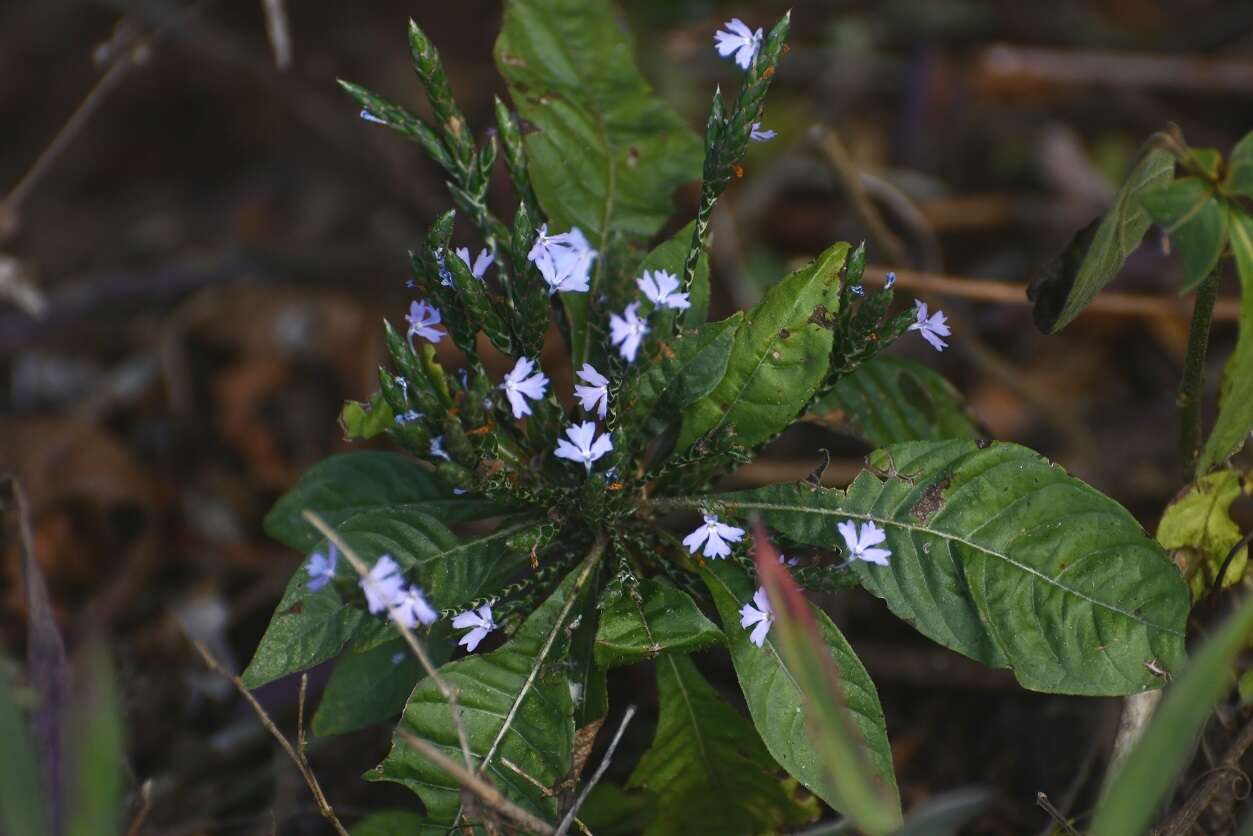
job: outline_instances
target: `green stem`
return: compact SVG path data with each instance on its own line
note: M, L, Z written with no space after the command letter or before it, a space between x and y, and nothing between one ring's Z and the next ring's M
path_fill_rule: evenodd
M1201 444L1202 424L1202 400L1205 364L1212 316L1217 294L1217 274L1212 274L1197 288L1182 378L1176 399L1180 422L1179 446L1186 468L1191 469L1195 464Z

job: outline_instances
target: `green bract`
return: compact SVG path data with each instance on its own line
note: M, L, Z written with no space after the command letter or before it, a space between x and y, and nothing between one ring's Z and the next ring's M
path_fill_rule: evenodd
M807 586L831 590L860 583L924 635L986 664L1010 668L1027 689L1080 694L1131 694L1160 684L1152 670L1181 668L1189 591L1162 550L1119 505L1022 447L985 443L954 387L925 366L875 356L916 322L912 308L890 315L893 293L861 287L865 250L839 242L774 285L755 308L707 323L709 212L742 160L789 30L786 16L764 35L737 89L715 95L703 143L645 81L609 0L508 0L495 55L512 103L496 102L494 131L470 124L456 105L436 49L414 24L410 48L434 118L429 122L354 84L344 85L370 118L413 140L445 170L456 211L440 217L411 254L415 295L436 308L456 353L436 355L429 331L383 329L391 363L379 371L379 392L345 408L341 419L351 438L385 436L403 452L358 452L334 457L311 469L265 520L272 537L320 561L297 570L243 679L252 687L337 658L314 729L327 736L400 715L391 753L367 778L401 783L422 798L424 818L372 819L370 833L477 822L457 778L406 742L419 737L476 772L524 812L556 824L570 809L586 758L609 707L605 670L650 661L656 666L661 712L655 739L615 798L641 815L652 809L654 833L788 828L816 818L820 799L882 833L903 821L882 706L854 647L822 611L812 610L812 647L741 627L741 613L760 587L746 542L733 533L757 515L788 550L820 555L794 574ZM799 420L845 421L880 449L846 492L800 482L720 495L712 484ZM386 611L373 615L346 560L325 573L332 546L304 515L311 510L331 528L339 545L371 567L386 554L439 618L417 632L438 667L438 681L411 661ZM1153 217L1172 211L1172 199L1141 209L1140 187L1163 179L1161 160L1153 161L1097 235L1101 261L1068 280L1049 325L1065 324L1104 282ZM541 372L563 380L586 365L608 380L608 414L583 411ZM852 520L886 532L887 566L829 559L853 548L836 524ZM728 653L748 708L747 717L704 681L692 652ZM692 554L679 540L699 522L696 511L718 516L734 552L724 561ZM671 273L691 306L654 307L636 287L643 270ZM490 636L476 654L461 654L452 618L491 605ZM699 177L703 184L696 218L672 236L658 235L672 217L672 190ZM513 189L512 213L498 218L487 206L487 186L499 155ZM590 291L550 293L554 273L580 258ZM489 251L494 263L480 278L453 252L458 242ZM648 323L633 363L612 317ZM443 685L456 689L466 741L463 751ZM571 262L543 261L548 246L570 247ZM511 390L501 391L501 372L524 360ZM831 759L866 766L852 783ZM1222 457L1239 439L1232 431L1206 461ZM839 694L816 702L813 690L831 681ZM812 729L842 729L838 747ZM855 794L876 787L872 804Z

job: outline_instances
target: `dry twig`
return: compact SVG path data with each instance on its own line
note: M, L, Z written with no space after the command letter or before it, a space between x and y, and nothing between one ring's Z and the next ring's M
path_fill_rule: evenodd
M618 728L607 749L597 769L590 779L584 786L556 830L555 836L564 836L575 822L577 813L586 801L592 790L606 771L627 726L636 713L635 705L629 705L626 710Z
M870 265L865 269L864 280L882 283L887 272L895 272L896 286L911 291L1004 304L1031 305L1026 293L1026 285L1002 280L969 278L874 265ZM1156 317L1186 320L1191 314L1191 305L1188 297L1182 297L1103 291L1094 298L1081 315L1098 314L1117 316ZM1236 321L1239 317L1239 300L1231 298L1218 300L1213 315L1215 320Z
M1220 789L1238 778L1248 781L1248 777L1240 768L1240 763L1246 751L1253 747L1253 719L1249 719L1213 769L1209 771L1198 789L1158 832L1159 836L1186 836L1191 833L1196 822L1213 801Z
M240 694L254 710L263 726L280 745L296 766L312 793L321 815L328 820L337 833L341 836L349 835L334 813L322 790L318 781L302 751L297 750L277 727L264 709L239 677L223 668L217 660L203 644L188 636L189 640L198 652L209 669L229 680Z
M464 788L473 794L487 807L510 819L530 832L542 834L554 834L553 827L508 799L494 786L472 771L462 767L432 744L402 729L398 729L396 733L401 740L447 772Z

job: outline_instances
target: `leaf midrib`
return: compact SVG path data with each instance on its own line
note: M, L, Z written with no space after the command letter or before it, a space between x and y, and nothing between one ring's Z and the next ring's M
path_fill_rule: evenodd
M1092 598L1080 591L1061 583L1031 567L994 550L951 533L900 521L892 518L840 509L838 510L760 501L729 500L724 503L730 507L758 510L810 514L834 517L844 517L888 525L912 532L933 536L961 544L981 553L997 559L1091 605L1121 615L1142 625L1175 636L1184 637L1183 632L1164 625L1156 624L1115 605Z

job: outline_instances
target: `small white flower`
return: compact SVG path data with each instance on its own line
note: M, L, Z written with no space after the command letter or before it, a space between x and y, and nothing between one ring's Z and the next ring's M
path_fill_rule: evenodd
M863 524L859 532L856 522L848 520L837 524L837 529L845 541L849 560L861 560L883 566L889 565L890 549L872 548L886 539L886 533L870 521Z
M752 643L759 647L763 646L767 634L774 620L774 615L765 589L760 586L752 598L752 604L747 603L743 604L740 610L742 628L746 629L752 626L753 628L749 638Z
M306 568L310 579L307 584L309 592L316 592L324 587L333 580L336 572L338 557L337 547L334 543L330 543L326 554L317 551L311 555Z
M799 558L785 558L784 554L780 553L778 556L778 563L781 565L785 565L790 567L799 565L800 562Z
M946 322L946 318L942 311L937 311L928 318L928 307L926 303L920 300L915 300L917 322L910 325L908 330L916 330L920 332L923 338L938 351L944 350L947 346L942 337L950 336L951 332Z
M896 281L896 274L893 272L887 272L885 275L885 281L884 286L885 290L892 288Z
M608 379L602 375L590 364L585 363L582 369L576 373L577 377L589 385L575 385L574 390L576 395L579 399L582 408L589 412L596 410L602 420L607 416L608 392Z
M404 579L396 562L389 555L382 555L376 562L359 584L365 595L369 611L376 614L385 611L397 601L402 594Z
M584 464L589 473L594 462L612 450L612 443L609 433L604 433L596 437L596 424L590 420L565 429L569 441L559 438L555 452L555 456Z
M512 408L513 417L519 420L533 411L526 399L538 400L544 397L549 381L542 371L538 371L538 364L526 357L520 357L513 368L505 377L501 385L504 390Z
M751 127L750 140L758 142L765 142L770 140L777 136L777 132L770 129L761 129L761 122L754 122Z
M483 279L486 271L491 265L494 260L489 250L485 248L481 249L476 258L471 263L469 248L456 248L456 255L465 263L467 267L475 277L481 280Z
M413 339L416 335L433 343L437 343L444 337L444 332L432 327L441 323L442 317L440 311L424 300L411 302L410 310L405 318L409 325L407 335L411 348Z
M597 251L591 248L586 238L578 227L573 227L568 232L549 236L545 224L540 229L527 258L537 266L551 293L559 292L589 292L591 262L598 256Z
M629 362L634 362L637 353L643 337L649 333L649 326L646 320L642 319L638 316L639 302L633 302L627 306L623 316L611 313L610 317L611 341L613 345L618 346L621 356Z
M480 642L491 632L499 627L494 620L491 605L487 604L475 610L466 610L455 616L452 622L452 627L456 629L472 628L469 632L462 636L458 644L465 646L468 652L474 652Z
M385 120L375 115L366 109L360 110L360 119L374 123L384 125L390 124Z
M679 279L674 275L664 270L646 271L637 280L637 284L648 300L657 308L669 308L680 310L690 308L689 294L676 292L680 285Z
M763 31L760 27L754 32L738 18L734 18L724 24L726 31L720 30L716 32L714 37L716 48L720 56L727 57L733 54L735 63L745 70L749 69L761 45L763 38Z
M412 585L399 593L389 608L389 619L408 629L415 629L419 624L426 625L434 623L439 617L439 612L432 607L419 587Z
M694 555L704 543L703 553L706 557L725 558L732 552L729 543L738 542L745 533L743 529L721 523L716 515L705 515L703 524L684 538L682 542Z

